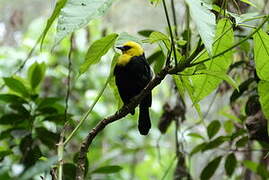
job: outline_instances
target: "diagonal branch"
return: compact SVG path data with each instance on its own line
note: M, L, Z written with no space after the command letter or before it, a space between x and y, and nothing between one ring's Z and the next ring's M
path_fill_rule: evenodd
M81 146L77 163L76 178L78 180L82 180L84 179L85 165L85 161L88 150L93 140L107 125L124 117L132 111L140 102L145 96L151 92L153 88L154 88L161 83L161 82L165 77L165 76L169 74L169 67L165 67L162 71L153 78L145 88L141 91L139 95L138 95L132 99L131 103L125 105L113 115L106 118L101 121L97 124L95 128L92 129L84 140Z

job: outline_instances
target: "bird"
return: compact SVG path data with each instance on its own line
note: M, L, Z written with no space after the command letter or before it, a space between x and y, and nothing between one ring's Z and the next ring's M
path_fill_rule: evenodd
M127 41L121 46L116 48L120 49L122 53L117 60L117 62L114 70L115 80L116 85L119 93L124 105L130 103L130 100L141 92L146 86L150 81L152 79L152 75L151 71L150 66L146 60L144 51L141 45L133 41ZM151 122L149 113L149 109L152 104L152 96L151 92L144 97L141 101L139 105L139 110L138 129L141 135L147 135L151 127ZM134 108L130 113L134 115L135 111Z

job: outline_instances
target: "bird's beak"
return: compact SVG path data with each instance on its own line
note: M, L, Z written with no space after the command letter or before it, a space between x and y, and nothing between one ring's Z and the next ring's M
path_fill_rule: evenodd
M116 48L122 50L120 51L124 51L124 47L116 47Z

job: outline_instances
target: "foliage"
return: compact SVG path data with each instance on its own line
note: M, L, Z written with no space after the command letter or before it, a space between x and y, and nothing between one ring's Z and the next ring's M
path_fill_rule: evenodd
M139 137L136 128L137 113L133 116L127 115L122 122L115 122L97 134L89 149L86 161L85 178L118 179L171 179L185 178L202 179L218 179L221 173L223 179L241 179L250 173L252 177L260 176L263 180L268 178L268 162L263 160L269 149L268 123L269 115L269 54L268 15L263 16L264 10L259 8L254 2L245 0L231 2L227 1L185 0L184 3L177 2L179 7L185 5L186 11L182 26L177 24L179 13L171 3L171 17L166 17L174 20L169 28L173 30L172 36L166 29L145 29L141 26L137 35L125 32L119 32L104 23L102 17L113 7L122 5L112 0L58 0L50 16L47 21L36 19L24 34L18 47L4 45L0 51L0 55L2 74L0 100L0 179L25 179L44 178L55 175L60 179L75 179L81 144L89 131L99 122L118 110L122 105L113 77L113 70L119 55L114 47L130 40L135 41L145 46L147 59L153 68L155 75L162 71L164 67L171 67L179 70L170 74L172 78L166 78L153 92L153 104L151 114L153 121L153 127L148 137ZM159 0L150 0L147 6L163 11ZM162 135L156 128L158 123L168 128ZM26 43L30 41L43 46L42 51L32 43L30 48ZM167 59L176 57L177 62L168 64ZM44 24L44 30L40 29L40 24ZM72 32L71 40L67 39ZM55 39L49 38L56 34ZM53 26L56 19L58 24ZM111 17L114 13L108 13ZM257 26L249 30L253 25ZM194 108L197 114L193 113Z

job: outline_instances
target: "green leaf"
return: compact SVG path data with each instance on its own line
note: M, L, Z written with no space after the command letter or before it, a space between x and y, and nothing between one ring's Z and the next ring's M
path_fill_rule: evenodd
M199 144L193 148L190 154L190 156L192 156L197 153L203 150L206 145L206 143L203 143Z
M219 121L217 120L212 121L209 125L208 124L207 131L208 137L211 139L213 137L217 134L221 127L221 125Z
M201 70L203 71L199 71L199 72L210 75L210 76L218 78L222 80L224 80L234 88L238 91L239 91L239 89L237 83L228 75L224 72L218 72L207 70Z
M199 134L197 133L189 133L188 136L192 136L191 137L200 139L205 140L205 138Z
M189 96L192 101L197 112L200 118L202 119L203 116L201 110L200 105L197 103L195 103L195 98L194 94L195 90L193 86L191 85L189 77L186 77L182 76L181 79L185 89L187 90Z
M244 166L254 172L258 174L264 178L267 179L269 178L269 174L266 168L265 166L264 168L264 165L259 163L259 164L255 162L248 160L244 160L243 163Z
M115 165L111 166L104 166L96 169L91 172L92 174L96 173L95 174L99 173L97 174L107 174L116 173L122 170L123 168L120 166Z
M261 29L256 33L255 33L253 37L254 39L254 59L256 67L257 74L260 79L268 81L269 79L269 35L268 35Z
M225 165L223 166L225 166L225 170L226 174L230 177L234 172L235 168L236 168L237 160L234 154L235 153L232 153L228 155L225 161Z
M207 4L201 0L186 0L187 3L189 7L190 11L191 18L192 18L195 24L203 42L204 43L206 48L210 55L211 53L212 55L212 47L214 39L215 34L216 22L214 13L210 11L212 9L211 4Z
M160 50L157 51L150 55L147 59L148 63L151 64L155 62L155 61L159 59L160 56L163 56L163 52Z
M138 34L145 37L149 37L152 32L154 32L154 30L140 30L142 31L138 31Z
M112 74L114 71L115 66L118 58L119 56L119 54L115 54L115 55L112 61L110 71L110 76L111 76L113 77L109 78L109 85L114 95L114 97L117 103L117 109L120 109L123 105L123 104L122 100L118 91L118 89L115 82L115 76L112 76Z
M100 39L96 41L90 46L86 55L84 63L80 66L80 74L82 74L87 71L90 67L92 65L99 62L100 61L102 56L106 54L111 47L113 46L115 41L118 36L118 35L114 33Z
M160 41L164 43L167 49L171 48L170 47L170 42L169 38L166 34L159 32L155 31L151 33L148 39L142 41L146 43L150 43L152 44L157 42L161 42Z
M76 179L75 174L76 176L76 168L75 164L69 163L64 163L63 166L63 179L66 180L72 180Z
M185 96L185 91L183 83L181 79L178 75L174 75L172 76L177 88L177 90L180 95L183 100Z
M255 79L254 78L250 78L246 80L240 84L238 88L240 90L235 89L230 98L230 102L233 102L237 99L247 90L248 90L249 85L253 82L255 82Z
M236 142L236 147L238 148L243 147L247 144L248 140L248 137L246 136L244 137L243 137Z
M203 170L200 176L201 180L208 180L213 176L219 165L221 161L222 157L223 156L219 156L217 157L213 160L209 162Z
M45 63L39 64L36 62L35 63L31 65L28 71L28 79L31 85L32 90L35 90L36 88L40 83L43 79L45 74L45 67L46 69Z
M222 55L203 63L206 65L207 69L207 73L211 73L210 75L206 74L197 75L191 76L192 82L193 82L194 92L193 96L195 97L195 103L199 102L201 100L215 90L224 78L226 80L234 86L237 87L231 78L225 75L229 67L232 62L232 56L233 52L229 51ZM217 54L229 48L233 45L233 41L234 37L232 27L230 21L226 19L221 19L217 25L216 40L213 47L213 55ZM196 62L203 61L203 60L208 58L210 56L206 53L202 53L195 61ZM213 71L214 75L212 76ZM217 78L216 74L218 74Z
M34 166L30 168L25 172L23 174L19 179L22 180L28 180L34 177L34 176L43 172L50 169L54 163L55 164L57 162L57 158L56 156L51 158L50 158L46 161L38 161Z
M231 142L232 141L238 137L243 135L247 134L247 131L244 129L240 129L236 131L232 134L231 138Z
M211 141L206 144L202 150L204 152L208 150L214 149L215 148L223 144L224 142L229 140L229 138L224 136L220 136Z
M25 120L25 117L23 115L11 113L12 114L4 114L0 119L0 124L5 125L13 125L21 123Z
M232 133L234 129L234 125L232 120L227 120L229 121L225 121L223 127L224 125L224 129L227 134L231 134Z
M59 17L57 27L57 32L56 37L55 44L58 44L64 37L73 32L85 26L92 20L96 18L104 15L112 4L113 0L68 0L64 8L62 8Z
M3 150L5 151L0 151L0 163L3 159L4 158L9 155L13 153L12 152L11 150Z
M34 129L36 130L37 136L41 142L47 146L52 149L56 147L57 142L59 141L60 135L47 130L46 128L42 127Z
M47 34L47 33L55 20L59 15L61 10L65 5L67 1L68 0L58 0L54 9L51 15L47 21L46 26L42 33L40 37L41 41L41 48L42 50L42 45L45 38Z
M3 78L4 81L6 85L7 86L13 91L23 96L27 96L29 95L27 90L23 83L17 79L10 77L6 78Z
M267 120L269 120L269 92L268 94L269 90L269 81L259 81L258 85L258 89L259 101L261 105L262 110ZM267 128L269 131L269 123L267 123Z
M158 56L158 57L155 61L153 68L155 74L159 73L163 67L165 62L165 57L163 53L160 54L162 55Z
M0 94L0 100L5 102L8 103L20 103L22 104L27 103L24 99L19 96L12 94Z

